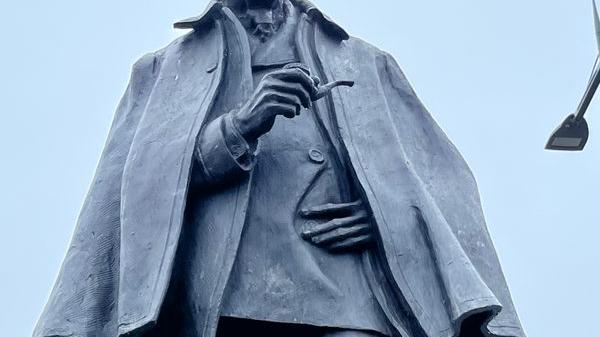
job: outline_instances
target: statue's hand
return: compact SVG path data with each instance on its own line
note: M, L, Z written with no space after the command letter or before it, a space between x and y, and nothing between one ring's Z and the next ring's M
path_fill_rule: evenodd
M351 203L339 204L327 204L313 207L301 210L301 215L307 218L316 219L328 219L329 221L315 226L311 228L306 228L302 233L302 237L306 240L314 244L332 251L345 251L350 250L363 249L373 242L374 238L374 232L371 217L361 201L359 200Z
M252 96L241 109L233 112L232 120L243 137L249 142L253 142L262 135L270 131L277 116L281 115L288 118L292 118L300 114L302 108L311 108L311 98L316 94L318 82L317 78L312 76L307 72L297 68L283 69L272 72L264 76Z

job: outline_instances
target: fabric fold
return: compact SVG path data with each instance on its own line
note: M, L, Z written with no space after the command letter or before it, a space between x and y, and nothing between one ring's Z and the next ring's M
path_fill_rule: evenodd
M417 209L416 214L424 232L435 263L439 278L445 294L446 303L451 321L454 322L454 327L458 331L465 320L474 315L485 314L488 322L502 310L502 305L483 280L458 241L437 207L431 204L429 212L424 213Z

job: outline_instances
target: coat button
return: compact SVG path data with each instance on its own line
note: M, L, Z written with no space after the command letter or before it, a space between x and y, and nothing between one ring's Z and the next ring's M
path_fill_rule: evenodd
M325 157L323 153L320 150L316 149L310 149L309 152L309 156L310 160L316 163L322 163L325 161Z

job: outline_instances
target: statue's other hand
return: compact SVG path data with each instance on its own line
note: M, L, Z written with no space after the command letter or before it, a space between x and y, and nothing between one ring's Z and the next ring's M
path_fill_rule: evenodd
M302 238L316 245L332 251L346 251L351 250L364 249L374 241L374 232L371 217L360 200L351 203L337 204L329 204L321 205L301 210L301 215L307 218L320 219L328 219L328 221L310 228L305 229L302 233Z
M232 118L241 135L249 142L253 142L262 135L270 131L277 116L281 115L288 118L292 118L300 114L302 108L310 108L312 104L311 98L317 90L318 83L315 83L315 79L306 72L295 68L274 71L264 76L252 96L244 105L241 109L233 112Z

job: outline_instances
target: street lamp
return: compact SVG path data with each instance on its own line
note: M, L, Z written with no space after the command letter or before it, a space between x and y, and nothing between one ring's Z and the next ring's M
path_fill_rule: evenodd
M593 98L595 93L600 85L600 55L597 57L589 83L583 98L580 103L576 113L567 117L562 123L553 133L547 143L546 149L551 150L574 151L582 151L586 145L589 135L589 128L584 116ZM594 19L597 43L600 51L600 20L597 9L596 4L594 0Z

